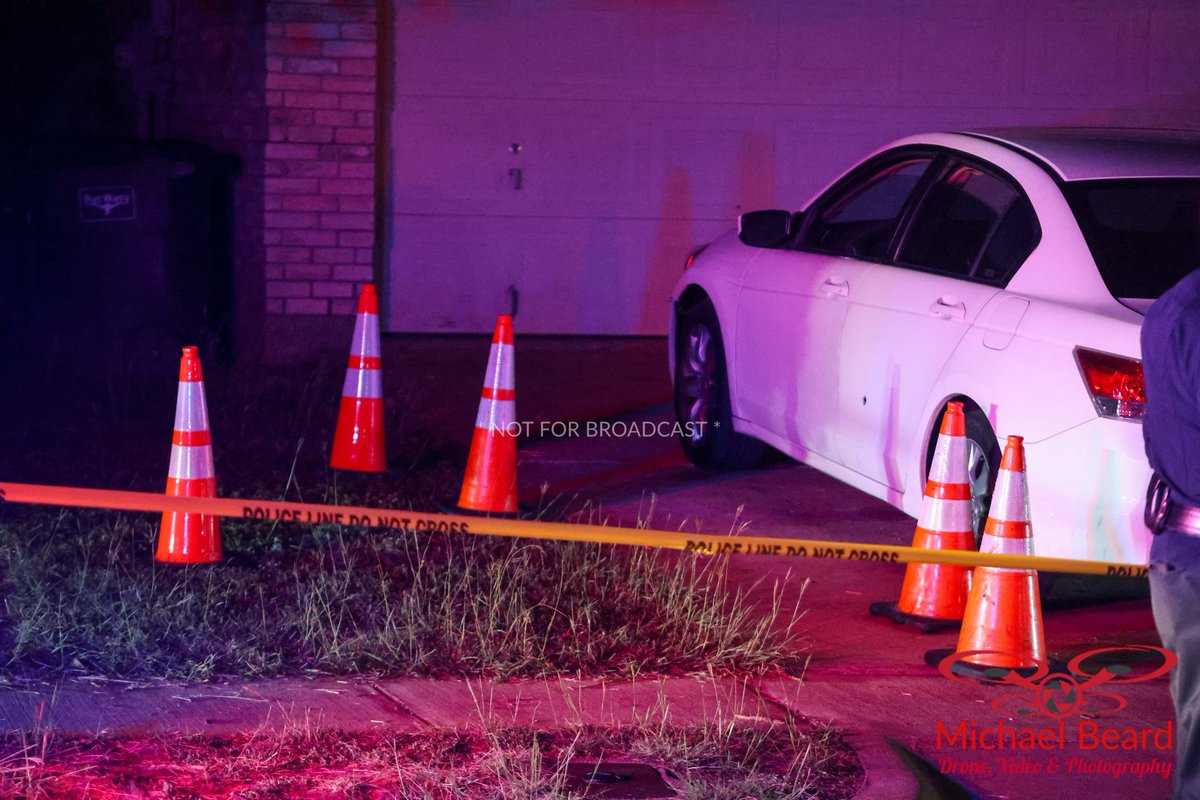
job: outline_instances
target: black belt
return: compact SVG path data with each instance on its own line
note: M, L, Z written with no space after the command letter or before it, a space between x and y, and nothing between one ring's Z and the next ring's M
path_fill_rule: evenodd
M1194 536L1200 536L1200 507L1178 501L1172 498L1169 485L1157 474L1153 474L1148 489L1144 516L1146 525L1156 535L1167 528Z
M1200 536L1200 507L1183 504L1174 501L1170 501L1165 521L1165 528L1185 533L1194 536Z

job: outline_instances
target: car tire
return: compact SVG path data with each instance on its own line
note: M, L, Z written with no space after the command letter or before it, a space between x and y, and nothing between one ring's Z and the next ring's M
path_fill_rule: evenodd
M997 438L986 415L982 410L964 402L965 427L968 444L968 477L971 488L973 525L976 547L981 543L1002 454ZM943 411L936 421L927 452L926 475L931 467L936 443L941 426Z
M706 299L682 312L678 318L675 359L674 402L676 417L682 431L681 440L684 453L692 463L703 468L721 470L738 470L751 468L760 463L765 447L762 442L736 432L733 427L729 393L729 383L721 334L715 311L710 301Z
M968 475L972 490L972 513L977 547L981 541L991 502L1002 454L997 438L984 412L977 408L970 408L964 412L968 445Z

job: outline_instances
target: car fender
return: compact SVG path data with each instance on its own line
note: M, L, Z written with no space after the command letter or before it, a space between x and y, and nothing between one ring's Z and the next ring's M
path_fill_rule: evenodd
M701 252L677 280L671 292L672 313L668 333L668 353L670 374L673 383L675 374L675 355L678 317L681 299L687 291L694 288L704 292L712 303L720 326L726 364L731 364L732 350L730 346L736 331L736 314L738 295L744 273L760 250L740 243L734 230L715 240ZM735 415L737 410L734 389L731 385L731 398Z

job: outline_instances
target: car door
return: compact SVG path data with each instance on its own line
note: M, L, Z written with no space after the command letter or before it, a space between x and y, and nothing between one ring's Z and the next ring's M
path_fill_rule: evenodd
M797 242L787 247L763 251L747 268L739 295L735 341L734 381L738 415L791 446L794 455L813 453L837 461L836 440L839 348L849 303L874 260L886 257L905 208L933 161L929 152L894 152L872 159L829 190L809 207Z
M874 266L862 280L848 310L839 358L840 367L838 448L846 466L894 490L904 489L907 463L902 457L914 436L923 434L921 414L935 380L981 309L996 294L1037 243L1040 233L1032 207L1015 181L991 166L956 156L939 165L938 173L901 227L893 260Z

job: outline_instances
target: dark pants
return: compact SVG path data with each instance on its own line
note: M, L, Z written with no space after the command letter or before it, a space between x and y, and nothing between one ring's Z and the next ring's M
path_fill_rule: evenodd
M1173 798L1200 800L1200 671L1200 536L1194 536L1168 529L1154 538L1150 553L1150 586L1155 621L1164 646L1177 654L1179 661L1170 678L1170 688L1176 715L1176 763Z

